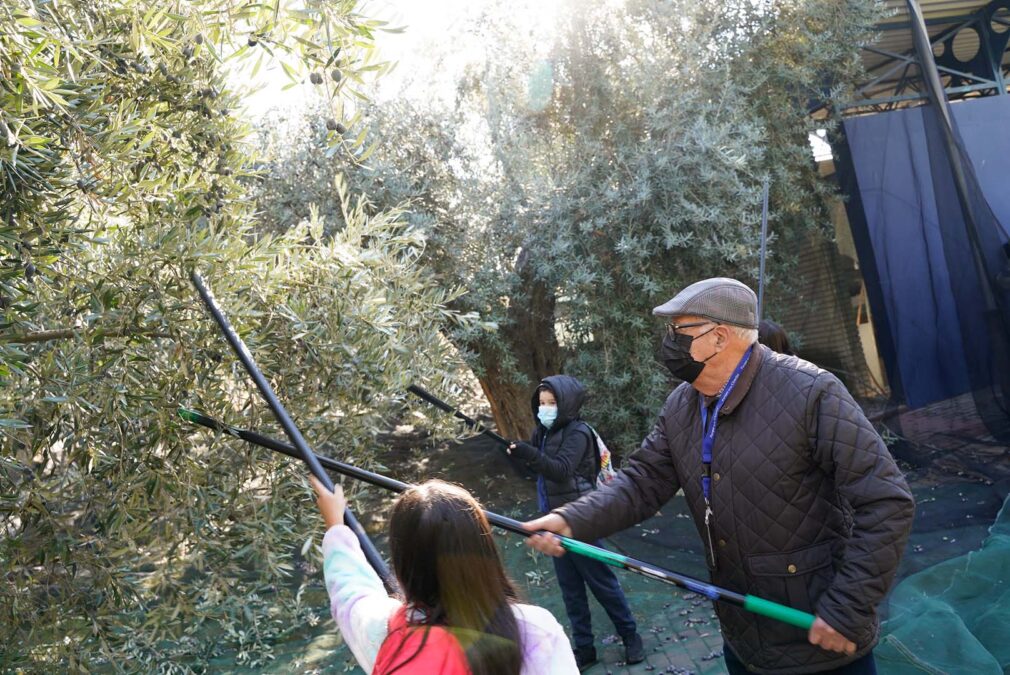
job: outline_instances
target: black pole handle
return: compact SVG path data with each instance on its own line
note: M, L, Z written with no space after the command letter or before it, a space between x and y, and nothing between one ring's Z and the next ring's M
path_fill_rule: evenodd
M565 549L571 553L589 558L701 594L712 600L732 604L746 609L808 630L816 618L812 615L756 596L740 594L670 570L576 540L558 536ZM191 410L180 408L179 413L184 419L234 436L293 457L299 457L297 450L293 447L257 433L228 426L214 419ZM319 455L319 460L326 468L359 480L400 493L413 486L408 484ZM523 528L521 522L485 510L484 514L492 525L527 538L534 533Z
M301 458L297 449L290 445L261 434L227 425L213 418L195 411L179 407L179 415L187 421L227 434L245 441L297 459ZM412 485L317 454L317 459L325 468L375 486L399 493L409 489ZM522 528L519 521L486 511L485 515L492 524L508 531L527 537L532 533Z
M511 442L497 433L489 429L477 421L461 412L458 408L455 408L419 386L413 384L408 386L407 390L433 406L451 414L455 417L463 421L468 427L477 431L487 436L504 445L508 446Z
M297 450L299 458L306 463L313 475L330 491L334 491L334 484L322 467L316 455L310 448L297 427L275 394L271 386L255 363L251 354L217 304L210 291L199 274L194 270L191 274L191 279L205 305L218 325L224 336L254 382L288 437ZM389 591L394 593L397 589L396 582L378 551L359 522L348 507L344 514L344 522L355 534L369 563L376 571Z
M452 414L459 419L463 420L470 428L474 429L507 447L511 445L511 441L488 429L481 424L419 386L411 384L407 390L432 405L444 411ZM606 538L607 542L623 554L627 555L627 551L611 538Z

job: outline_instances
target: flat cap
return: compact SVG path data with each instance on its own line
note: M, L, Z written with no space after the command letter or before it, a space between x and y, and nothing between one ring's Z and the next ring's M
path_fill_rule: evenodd
M757 299L755 293L746 285L734 279L721 277L708 279L691 284L682 290L670 300L654 309L653 314L659 316L698 316L718 322L749 328L758 328L757 315Z

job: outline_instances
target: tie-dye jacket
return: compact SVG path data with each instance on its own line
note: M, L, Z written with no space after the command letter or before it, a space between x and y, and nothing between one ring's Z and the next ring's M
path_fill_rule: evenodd
M337 525L327 531L323 541L324 573L326 586L331 602L331 613L345 641L358 662L367 673L371 673L380 647L386 636L389 619L401 605L400 601L387 595L379 577L369 565L353 532L344 525ZM513 608L522 636L523 658L522 675L562 675L578 673L572 650L563 629L552 614L544 608L517 603Z

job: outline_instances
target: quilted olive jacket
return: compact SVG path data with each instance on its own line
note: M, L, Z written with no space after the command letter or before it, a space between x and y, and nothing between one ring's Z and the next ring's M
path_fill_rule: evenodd
M867 653L876 643L879 626L876 607L890 588L912 524L914 502L908 487L887 448L843 385L832 375L801 359L778 354L757 344L754 353L720 413L712 460L713 545L716 559L711 581L730 590L756 595L816 614L859 646L854 656L845 656L808 644L806 631L717 602L723 637L737 656L755 672L788 675L836 668ZM565 517L577 539L591 541L624 529L655 514L681 488L702 538L706 542L702 487L700 393L683 383L667 398L655 426L610 485L554 511Z

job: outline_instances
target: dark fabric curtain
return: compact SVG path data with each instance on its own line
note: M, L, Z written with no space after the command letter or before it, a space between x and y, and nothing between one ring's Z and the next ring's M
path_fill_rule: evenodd
M844 136L837 145L839 180L850 196L848 211L867 285L876 287L870 295L882 354L894 389L912 408L971 392L989 429L1001 437L1010 427L1007 402L1010 398L1010 290L1006 285L1008 233L1004 224L1010 217L1010 97L996 96L951 105L957 151L966 169L968 200L973 222L967 224L951 172L951 158L942 137L941 121L932 105L844 120ZM975 255L968 234L974 230L982 256Z

